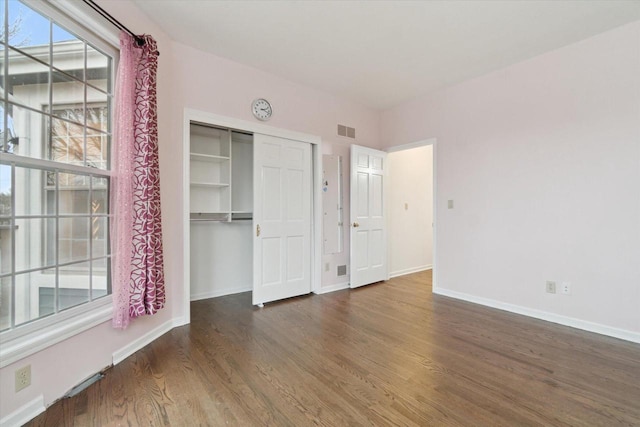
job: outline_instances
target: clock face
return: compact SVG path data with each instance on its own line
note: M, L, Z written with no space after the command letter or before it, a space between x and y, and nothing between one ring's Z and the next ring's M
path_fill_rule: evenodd
M252 111L255 117L260 120L264 121L269 120L273 112L272 108L270 104L267 100L260 98L253 101L252 106Z

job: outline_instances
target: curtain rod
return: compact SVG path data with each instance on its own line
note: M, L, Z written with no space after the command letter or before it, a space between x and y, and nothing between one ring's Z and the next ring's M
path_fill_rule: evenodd
M145 41L144 38L137 35L130 30L119 21L107 12L92 0L83 0L83 2L89 6L104 18L110 23L121 30L125 31L131 35L135 40L136 44L141 47L145 45Z

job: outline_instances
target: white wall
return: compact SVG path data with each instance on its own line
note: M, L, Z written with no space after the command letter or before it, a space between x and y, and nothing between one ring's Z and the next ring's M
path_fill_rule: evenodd
M433 137L437 138L437 291L468 298L640 341L640 22L636 22L400 106L382 114L382 139L392 146ZM571 281L572 295L545 294L545 280ZM454 199L454 210L446 209L446 200Z
M190 272L191 289L190 297L191 301L250 291L253 287L253 229L251 221L236 221L232 223L223 222L219 223L211 222L190 222L190 255L191 259Z
M433 259L433 149L430 145L388 153L389 181L387 204L389 219L389 272L391 277L432 268Z

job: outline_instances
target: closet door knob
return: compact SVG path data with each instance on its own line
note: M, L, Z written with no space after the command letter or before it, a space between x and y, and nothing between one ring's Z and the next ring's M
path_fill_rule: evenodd
M354 229L355 228L359 227L359 223L355 222L353 224Z
M260 235L261 229L260 231L260 227L259 223L256 227L256 236L259 237Z

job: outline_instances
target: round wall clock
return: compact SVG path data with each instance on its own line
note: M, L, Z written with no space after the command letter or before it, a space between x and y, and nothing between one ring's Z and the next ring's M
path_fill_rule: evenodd
M262 121L266 121L270 119L273 113L273 110L270 103L265 99L259 98L252 101L252 112L254 116L258 119Z

